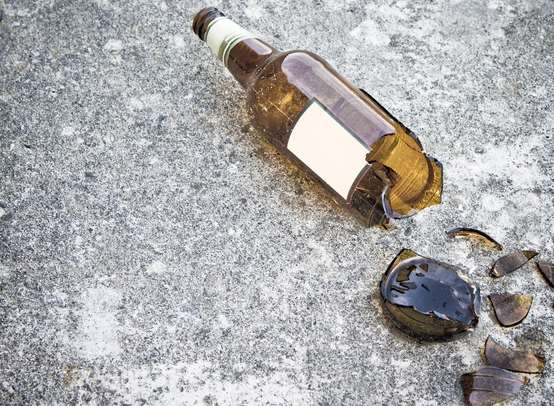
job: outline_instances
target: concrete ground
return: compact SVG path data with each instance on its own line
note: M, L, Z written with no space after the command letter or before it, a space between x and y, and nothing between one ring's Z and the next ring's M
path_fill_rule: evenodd
M447 241L445 230L463 225L485 229L510 250L525 248L540 250L542 259L554 261L553 70L554 22L551 0L406 1L229 1L213 4L281 49L306 48L321 54L348 78L368 91L420 137L428 152L442 161L445 170L444 203L396 224L390 231L363 228L275 151L248 125L242 90L190 29L191 18L206 2L167 0L0 0L0 395L0 404L297 405L462 405L458 377L481 366L480 350L489 334L505 345L521 345L538 350L548 359L545 374L534 378L510 404L547 405L554 399L553 292L530 265L499 281L487 277L487 269L498 255L475 249L465 241ZM525 292L535 296L528 318L516 328L499 328L485 299L480 325L474 333L448 343L422 344L403 336L385 320L379 303L378 282L388 263L402 247L461 266L484 292Z

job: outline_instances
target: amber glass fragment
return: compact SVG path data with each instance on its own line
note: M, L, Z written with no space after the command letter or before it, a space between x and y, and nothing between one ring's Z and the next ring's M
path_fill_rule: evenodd
M529 373L541 373L544 369L544 359L529 351L514 350L504 347L497 343L489 336L486 341L484 353L487 364L497 367L516 372Z
M495 404L501 402L514 396L518 393L527 380L512 372L499 368L491 366L485 366L474 372L462 375L460 382L462 386L465 401L467 405L476 406L486 406Z
M462 228L455 228L448 231L447 232L448 237L453 238L467 238L477 243L481 246L488 249L501 251L503 249L502 245L492 238L491 236L484 232L476 229L468 228Z
M554 264L546 262L540 261L536 262L537 267L543 276L550 286L554 288Z
M492 268L490 271L490 275L497 278L504 276L515 271L527 263L531 259L539 254L536 251L522 250L504 256L500 258L494 263Z
M533 296L522 294L517 294L504 293L500 294L490 294L489 298L498 321L502 326L507 327L515 326L523 321L526 317L531 307L533 300Z
M232 23L216 9L212 7L200 11L194 19L193 29L214 51L245 90L253 124L282 152L327 190L337 202L347 207L367 225L386 224L389 219L407 216L431 205L440 203L442 188L442 169L441 164L426 155L416 137L366 93L354 86L337 72L322 58L310 52L297 50L281 52Z
M459 276L458 269L451 265L420 256L410 250L401 251L389 266L382 278L380 288L384 308L392 320L402 331L415 337L432 340L437 339L447 339L471 330L477 325L480 306L480 296L479 289L475 286L470 284Z

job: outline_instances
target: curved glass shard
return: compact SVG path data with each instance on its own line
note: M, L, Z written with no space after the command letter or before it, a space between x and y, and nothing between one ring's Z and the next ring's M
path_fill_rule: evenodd
M535 264L550 286L554 288L554 264L541 261L539 261L535 263Z
M541 373L544 369L545 362L543 358L538 356L530 351L525 351L510 349L500 345L490 336L486 340L484 353L487 364L515 372L530 373Z
M501 251L503 249L502 245L492 238L491 236L484 232L476 229L470 228L466 228L462 227L460 228L455 228L447 231L447 236L451 238L468 238L473 241L477 243L481 246L488 249Z
M527 262L538 254L537 252L528 250L521 250L504 256L500 258L494 263L492 268L489 273L489 275L496 278L504 276L515 271L527 263Z
M527 383L527 379L523 378L512 372L499 368L490 366L480 367L477 371L462 375L460 382L461 383L466 404L476 406L492 405L501 402L514 396L518 393L523 385Z
M507 327L515 326L523 321L526 317L531 307L533 301L533 297L529 295L519 294L502 293L500 294L490 294L489 299L492 305L497 319L502 326Z

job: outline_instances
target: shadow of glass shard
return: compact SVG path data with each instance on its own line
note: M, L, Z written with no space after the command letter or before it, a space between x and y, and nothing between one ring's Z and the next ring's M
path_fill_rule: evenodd
M512 372L499 368L491 366L484 366L473 372L462 375L460 380L463 391L464 398L467 405L477 406L492 405L501 402L514 396L518 393L523 385L527 383L527 379L523 378Z
M455 228L447 231L447 236L451 238L468 238L473 242L484 248L491 250L501 251L503 249L502 245L492 238L491 236L484 232L476 229L468 228Z
M406 333L418 338L431 340L440 339L447 339L471 330L477 325L480 306L480 294L478 288L460 277L458 273L459 269L451 265L420 256L413 251L404 249L397 256L389 266L382 278L380 288L384 308L396 326Z
M495 342L493 338L489 336L485 344L485 348L484 352L486 363L493 366L516 372L537 374L543 372L545 363L544 359L529 351L523 351L506 348Z
M504 256L500 258L494 263L492 268L489 273L489 275L496 278L504 276L515 271L527 263L531 259L539 254L536 251L522 250Z
M529 311L533 301L533 297L528 295L518 294L503 293L501 294L490 294L489 297L498 322L505 327L509 327L514 326L522 322L526 317Z

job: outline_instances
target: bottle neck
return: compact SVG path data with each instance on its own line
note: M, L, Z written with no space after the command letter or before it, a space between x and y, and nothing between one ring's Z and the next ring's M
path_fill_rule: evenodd
M206 42L212 51L226 66L243 88L248 88L255 78L256 71L266 63L278 51L226 17L214 7L201 10L195 17L193 24L193 30L200 38Z

